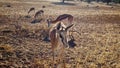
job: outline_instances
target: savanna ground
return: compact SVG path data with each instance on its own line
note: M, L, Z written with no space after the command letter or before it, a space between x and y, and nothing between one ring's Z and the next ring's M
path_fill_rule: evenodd
M47 33L48 28L47 27L46 19L50 17L54 18L54 19L58 16L65 13L70 14L74 16L74 20L75 26L74 25L72 29L78 31L80 34L74 32L73 35L75 39L75 43L78 44L73 48L66 49L66 64L67 68L120 68L120 5L108 5L101 3L97 3L93 2L92 4L88 4L84 2L75 2L64 4L62 4L58 2L47 1L35 0L0 0L0 68L51 68L52 60L52 56L50 42L43 41L44 37ZM36 7L36 11L42 9L44 10L44 14L43 19L41 22L37 23L30 23L35 19L33 18L34 12L31 12L28 17L27 11L32 7ZM43 5L47 6L43 9L42 7Z

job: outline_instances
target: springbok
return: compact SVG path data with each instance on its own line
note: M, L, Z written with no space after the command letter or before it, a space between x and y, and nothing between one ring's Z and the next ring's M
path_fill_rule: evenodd
M40 10L36 12L34 18L38 17L38 15L42 16L44 12L43 10Z
M49 35L52 48L53 58L53 68L56 66L54 66L55 62L55 53L56 51L56 54L59 54L57 55L58 57L60 60L60 62L63 62L64 66L64 67L59 67L61 68L65 68L65 56L64 57L65 53L64 55L65 52L64 51L66 47L70 47L69 46L67 39L67 33L68 29L72 27L74 25L72 24L66 27L62 22L59 22L55 24L54 25L51 29L50 28Z
M52 21L52 19L47 19L48 27L52 24L50 23L58 23L56 22L61 21L67 19L68 19L68 23L71 24L72 24L73 20L73 16L69 14L61 14L63 15L59 15L56 19Z
M29 9L28 14L32 11L33 11L35 12L35 8L33 7Z
M62 21L66 19L68 20L67 24L69 25L73 24L73 16L70 14L61 14L63 15L59 15L55 20L50 19L52 18L47 19L48 28L49 27L51 27L51 24L54 24L60 21ZM68 36L71 36L71 32L69 30L68 32ZM64 22L64 24L65 24L65 23Z

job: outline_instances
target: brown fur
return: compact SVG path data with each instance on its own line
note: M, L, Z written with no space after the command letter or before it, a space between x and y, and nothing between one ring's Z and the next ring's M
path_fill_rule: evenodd
M71 23L72 23L73 19L73 16L69 14L63 14L59 16L55 19L57 20L55 20L50 23L55 23L59 21L61 21L65 19L68 19L68 22Z

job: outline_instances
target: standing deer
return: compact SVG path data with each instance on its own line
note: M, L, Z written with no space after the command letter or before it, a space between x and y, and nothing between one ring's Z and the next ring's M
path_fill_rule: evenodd
M33 11L35 12L35 8L33 7L29 9L28 14L32 11Z
M69 47L69 45L67 40L67 32L69 28L71 28L73 26L73 24L70 25L67 27L62 22L57 22L56 24L54 24L54 26L50 29L50 31L49 31L49 37L50 37L51 46L52 46L52 53L53 53L53 68L55 67L54 64L55 64L55 54L58 54L58 56L60 60L60 62L63 62L64 66L59 68L65 68L65 56L64 56L65 54L64 53L66 52L64 51L66 47ZM56 52L56 53L55 53Z
M47 21L48 25L48 28L51 24L52 23L57 23L58 21L62 21L66 19L68 19L68 23L71 24L72 24L73 20L73 16L69 14L61 14L63 15L59 15L56 19L52 21L52 19L48 19Z

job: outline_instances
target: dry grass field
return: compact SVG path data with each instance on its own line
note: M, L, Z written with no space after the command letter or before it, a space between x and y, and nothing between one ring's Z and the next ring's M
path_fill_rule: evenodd
M74 22L75 24L72 29L78 31L80 34L74 32L72 33L75 39L76 46L73 48L66 49L66 67L69 68L120 68L120 5L112 5L112 6L101 3L96 3L94 2L90 4L88 4L84 2L67 2L66 4L62 4L58 2L54 1L55 2L50 1L40 0L0 0L0 68L51 68L52 60L52 54L51 49L50 42L46 41L43 41L44 37L47 35L49 28L47 28L47 24L46 20L50 17L54 19L58 16L62 14L70 14L74 16ZM37 9L34 11L42 10L40 9L44 10L44 16L42 16L43 20L41 22L33 23L32 22L34 19L34 12L31 12L28 16L28 11L31 7L35 7ZM43 9L42 6L46 6Z

